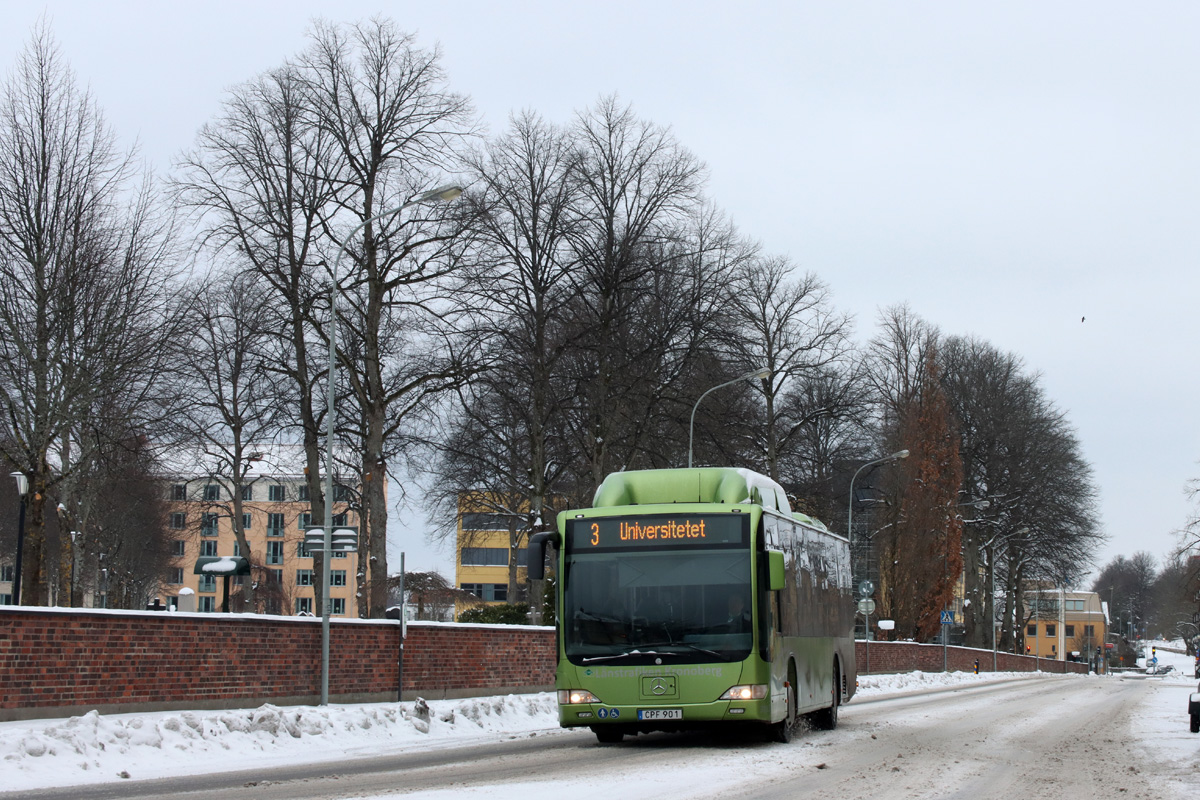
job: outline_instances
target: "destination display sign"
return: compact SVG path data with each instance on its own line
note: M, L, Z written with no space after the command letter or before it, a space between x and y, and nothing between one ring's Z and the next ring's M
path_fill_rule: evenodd
M679 514L638 517L588 518L569 520L567 528L568 549L574 552L617 549L664 549L747 545L746 514Z

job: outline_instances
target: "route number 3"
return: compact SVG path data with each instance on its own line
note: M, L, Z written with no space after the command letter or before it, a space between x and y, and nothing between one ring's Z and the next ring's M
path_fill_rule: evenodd
M599 541L599 527L597 523L593 523L591 526L591 545L594 546L598 545Z

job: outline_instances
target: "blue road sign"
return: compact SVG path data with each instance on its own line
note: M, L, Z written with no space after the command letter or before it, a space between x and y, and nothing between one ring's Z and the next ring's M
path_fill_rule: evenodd
M941 611L940 624L947 625L954 624L955 620L954 612L950 611Z

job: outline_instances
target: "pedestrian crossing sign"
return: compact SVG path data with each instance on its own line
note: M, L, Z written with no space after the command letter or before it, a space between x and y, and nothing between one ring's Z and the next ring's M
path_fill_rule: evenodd
M955 616L953 611L942 611L940 621L941 624L946 625L954 624L955 620Z

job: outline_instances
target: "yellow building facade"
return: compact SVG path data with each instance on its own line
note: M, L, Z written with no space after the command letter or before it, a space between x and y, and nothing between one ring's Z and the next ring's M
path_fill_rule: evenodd
M1091 592L1062 591L1057 589L1044 589L1025 593L1025 604L1033 614L1026 624L1024 640L1027 654L1053 660L1073 660L1086 661L1095 656L1097 647L1103 652L1108 629L1107 614L1099 595Z
M509 559L514 556L510 546L510 525L525 525L523 516L482 509L494 509L496 504L472 499L464 495L459 501L456 543L455 584L459 589L473 594L485 605L526 602L525 596L511 597L509 591ZM525 558L526 552L524 539L521 548L515 552L518 568L517 580L520 587L524 587L526 581ZM469 606L457 602L455 616Z

